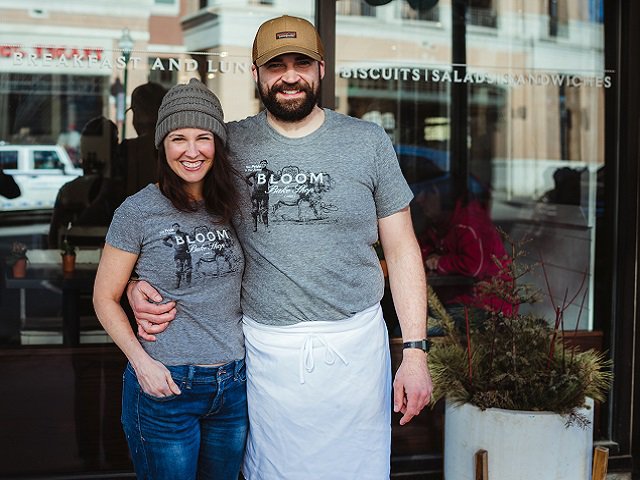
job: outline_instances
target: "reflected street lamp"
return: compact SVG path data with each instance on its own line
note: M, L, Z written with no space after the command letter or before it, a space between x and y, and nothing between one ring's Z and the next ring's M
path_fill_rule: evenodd
M134 44L133 40L130 35L129 29L125 27L122 31L122 34L119 40L118 45L124 59L125 64L124 69L124 80L123 84L124 96L124 101L125 113L126 111L127 86L128 78L128 63L130 59ZM122 123L121 138L123 141L126 137L126 118L124 118Z

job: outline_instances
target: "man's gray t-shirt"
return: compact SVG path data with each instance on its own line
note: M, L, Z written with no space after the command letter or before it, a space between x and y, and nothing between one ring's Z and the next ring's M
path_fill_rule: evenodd
M344 319L379 302L384 294L384 279L373 245L378 237L377 220L395 213L407 206L413 196L402 174L389 137L380 126L324 109L325 121L319 129L302 138L286 138L268 125L265 112L241 121L229 123L231 159L243 178L240 186L241 214L233 221L245 253L246 266L242 286L242 305L244 313L260 324L289 325L304 321L335 320Z
M184 212L177 210L155 185L150 185L126 199L116 211L105 242L118 249L139 255L135 269L140 278L149 281L165 299L177 301L177 315L165 332L158 334L156 342L140 341L150 356L166 365L217 364L244 358L244 342L241 323L240 292L244 262L242 250L231 226L215 222L218 218L206 212L204 204L195 212Z

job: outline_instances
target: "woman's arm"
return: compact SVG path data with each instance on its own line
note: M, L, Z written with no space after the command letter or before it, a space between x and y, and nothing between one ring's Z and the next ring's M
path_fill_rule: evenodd
M105 330L124 353L135 370L141 386L145 392L153 396L160 397L181 393L178 387L173 381L169 372L163 364L150 357L142 347L131 328L127 317L120 304L120 299L125 289L138 257L137 255L115 248L107 244L104 249L97 272L94 288L93 303L98 318Z

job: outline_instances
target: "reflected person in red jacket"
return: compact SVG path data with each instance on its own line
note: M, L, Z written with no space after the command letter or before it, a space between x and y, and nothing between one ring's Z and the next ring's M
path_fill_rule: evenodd
M511 261L505 249L501 236L489 216L487 207L476 199L465 201L461 199L456 201L452 212L442 208L439 189L435 188L430 191L421 192L416 199L430 221L430 225L419 238L420 245L427 270L442 275L457 275L471 278L473 282L464 282L451 287L440 287L435 291L444 305L458 323L464 320L464 307L501 312L508 316L513 310L513 305L494 295L478 293L474 285L497 276L506 281L511 281L507 266Z

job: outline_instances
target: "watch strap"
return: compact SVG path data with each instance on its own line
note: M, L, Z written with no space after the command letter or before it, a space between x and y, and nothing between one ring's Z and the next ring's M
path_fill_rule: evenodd
M429 352L429 351L431 347L431 341L427 339L421 339L423 340L416 341L412 341L404 342L403 345L403 349L414 348L423 350L425 352Z

